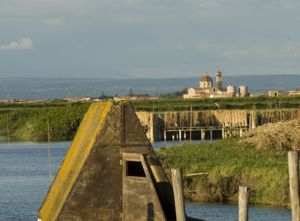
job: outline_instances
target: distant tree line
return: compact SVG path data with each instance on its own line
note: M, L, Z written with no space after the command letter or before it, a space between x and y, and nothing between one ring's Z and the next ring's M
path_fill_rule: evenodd
M182 97L184 93L185 95L187 92L187 88L184 88L184 89L171 92L161 93L160 94L156 93L155 95L156 97L167 98L173 98ZM134 92L132 88L130 88L127 96L132 97L150 97L151 95L147 93L138 93ZM95 98L104 100L111 99L114 97L118 97L118 94L113 95L115 96L107 95L103 92L102 92L100 96Z

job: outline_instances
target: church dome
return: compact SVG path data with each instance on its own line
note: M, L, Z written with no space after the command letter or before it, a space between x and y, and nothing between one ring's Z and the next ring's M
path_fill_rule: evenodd
M213 82L212 78L209 76L207 72L206 72L204 76L200 79L200 82Z

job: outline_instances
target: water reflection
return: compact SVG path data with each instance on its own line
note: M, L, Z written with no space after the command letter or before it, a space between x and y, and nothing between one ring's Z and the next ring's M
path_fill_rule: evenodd
M51 183L49 176L48 153L48 143L43 143L20 142L18 143L0 143L0 220L6 221L15 220L26 220L24 221L36 220L36 214ZM229 221L237 220L237 205L202 204L188 203L186 206L188 215L210 221ZM251 207L250 212L250 221L284 221L291 220L290 213L288 210L278 208L256 207ZM51 164L53 173L56 173L71 142L55 142L51 144L52 161ZM152 145L156 148L166 146L168 147L184 143L179 141L172 141L170 142L157 142Z

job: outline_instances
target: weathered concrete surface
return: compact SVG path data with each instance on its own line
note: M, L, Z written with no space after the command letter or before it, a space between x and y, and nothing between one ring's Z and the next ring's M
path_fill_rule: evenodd
M141 162L143 168L145 172L146 177L127 176L123 176L123 221L142 220L167 220L159 199L155 189L155 184L151 178L151 172L150 168L148 168L146 160L143 155L139 154L123 154L123 163L126 163L127 160ZM127 174L125 170L123 174ZM136 210L140 210L137 212Z
M172 188L153 150L133 109L129 103L115 103L108 102L93 104L90 108L83 120L73 142L43 203L38 215L42 221L63 220L82 220L86 221L93 220L113 221L130 220L175 220L175 208ZM129 169L126 165L130 161L136 161L141 163L145 176L137 177L127 174ZM134 160L128 157L130 154L135 156Z
M109 102L103 105L99 105L93 104L88 111L84 118L68 152L51 186L47 195L39 212L39 217L43 220L56 220L60 213L64 205L66 200L70 193L73 186L81 171L83 166L91 151L95 141L98 132L112 106Z
M158 114L149 112L136 112L138 118L144 129L149 140L152 142L159 140L159 123Z

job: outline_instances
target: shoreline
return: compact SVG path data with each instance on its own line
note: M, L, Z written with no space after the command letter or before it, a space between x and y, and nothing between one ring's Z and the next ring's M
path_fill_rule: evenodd
M256 205L276 206L288 208L290 203L289 200L289 190L287 156L286 152L282 151L262 150L257 150L252 147L242 147L235 138L227 138L227 139L215 142L210 144L206 143L194 144L185 144L172 148L162 148L157 151L159 157L165 170L168 171L172 168L182 168L185 174L207 172L207 176L189 177L184 179L184 188L186 199L193 202L203 202L236 203L238 194L238 185L244 185L249 186L251 191L249 204Z

